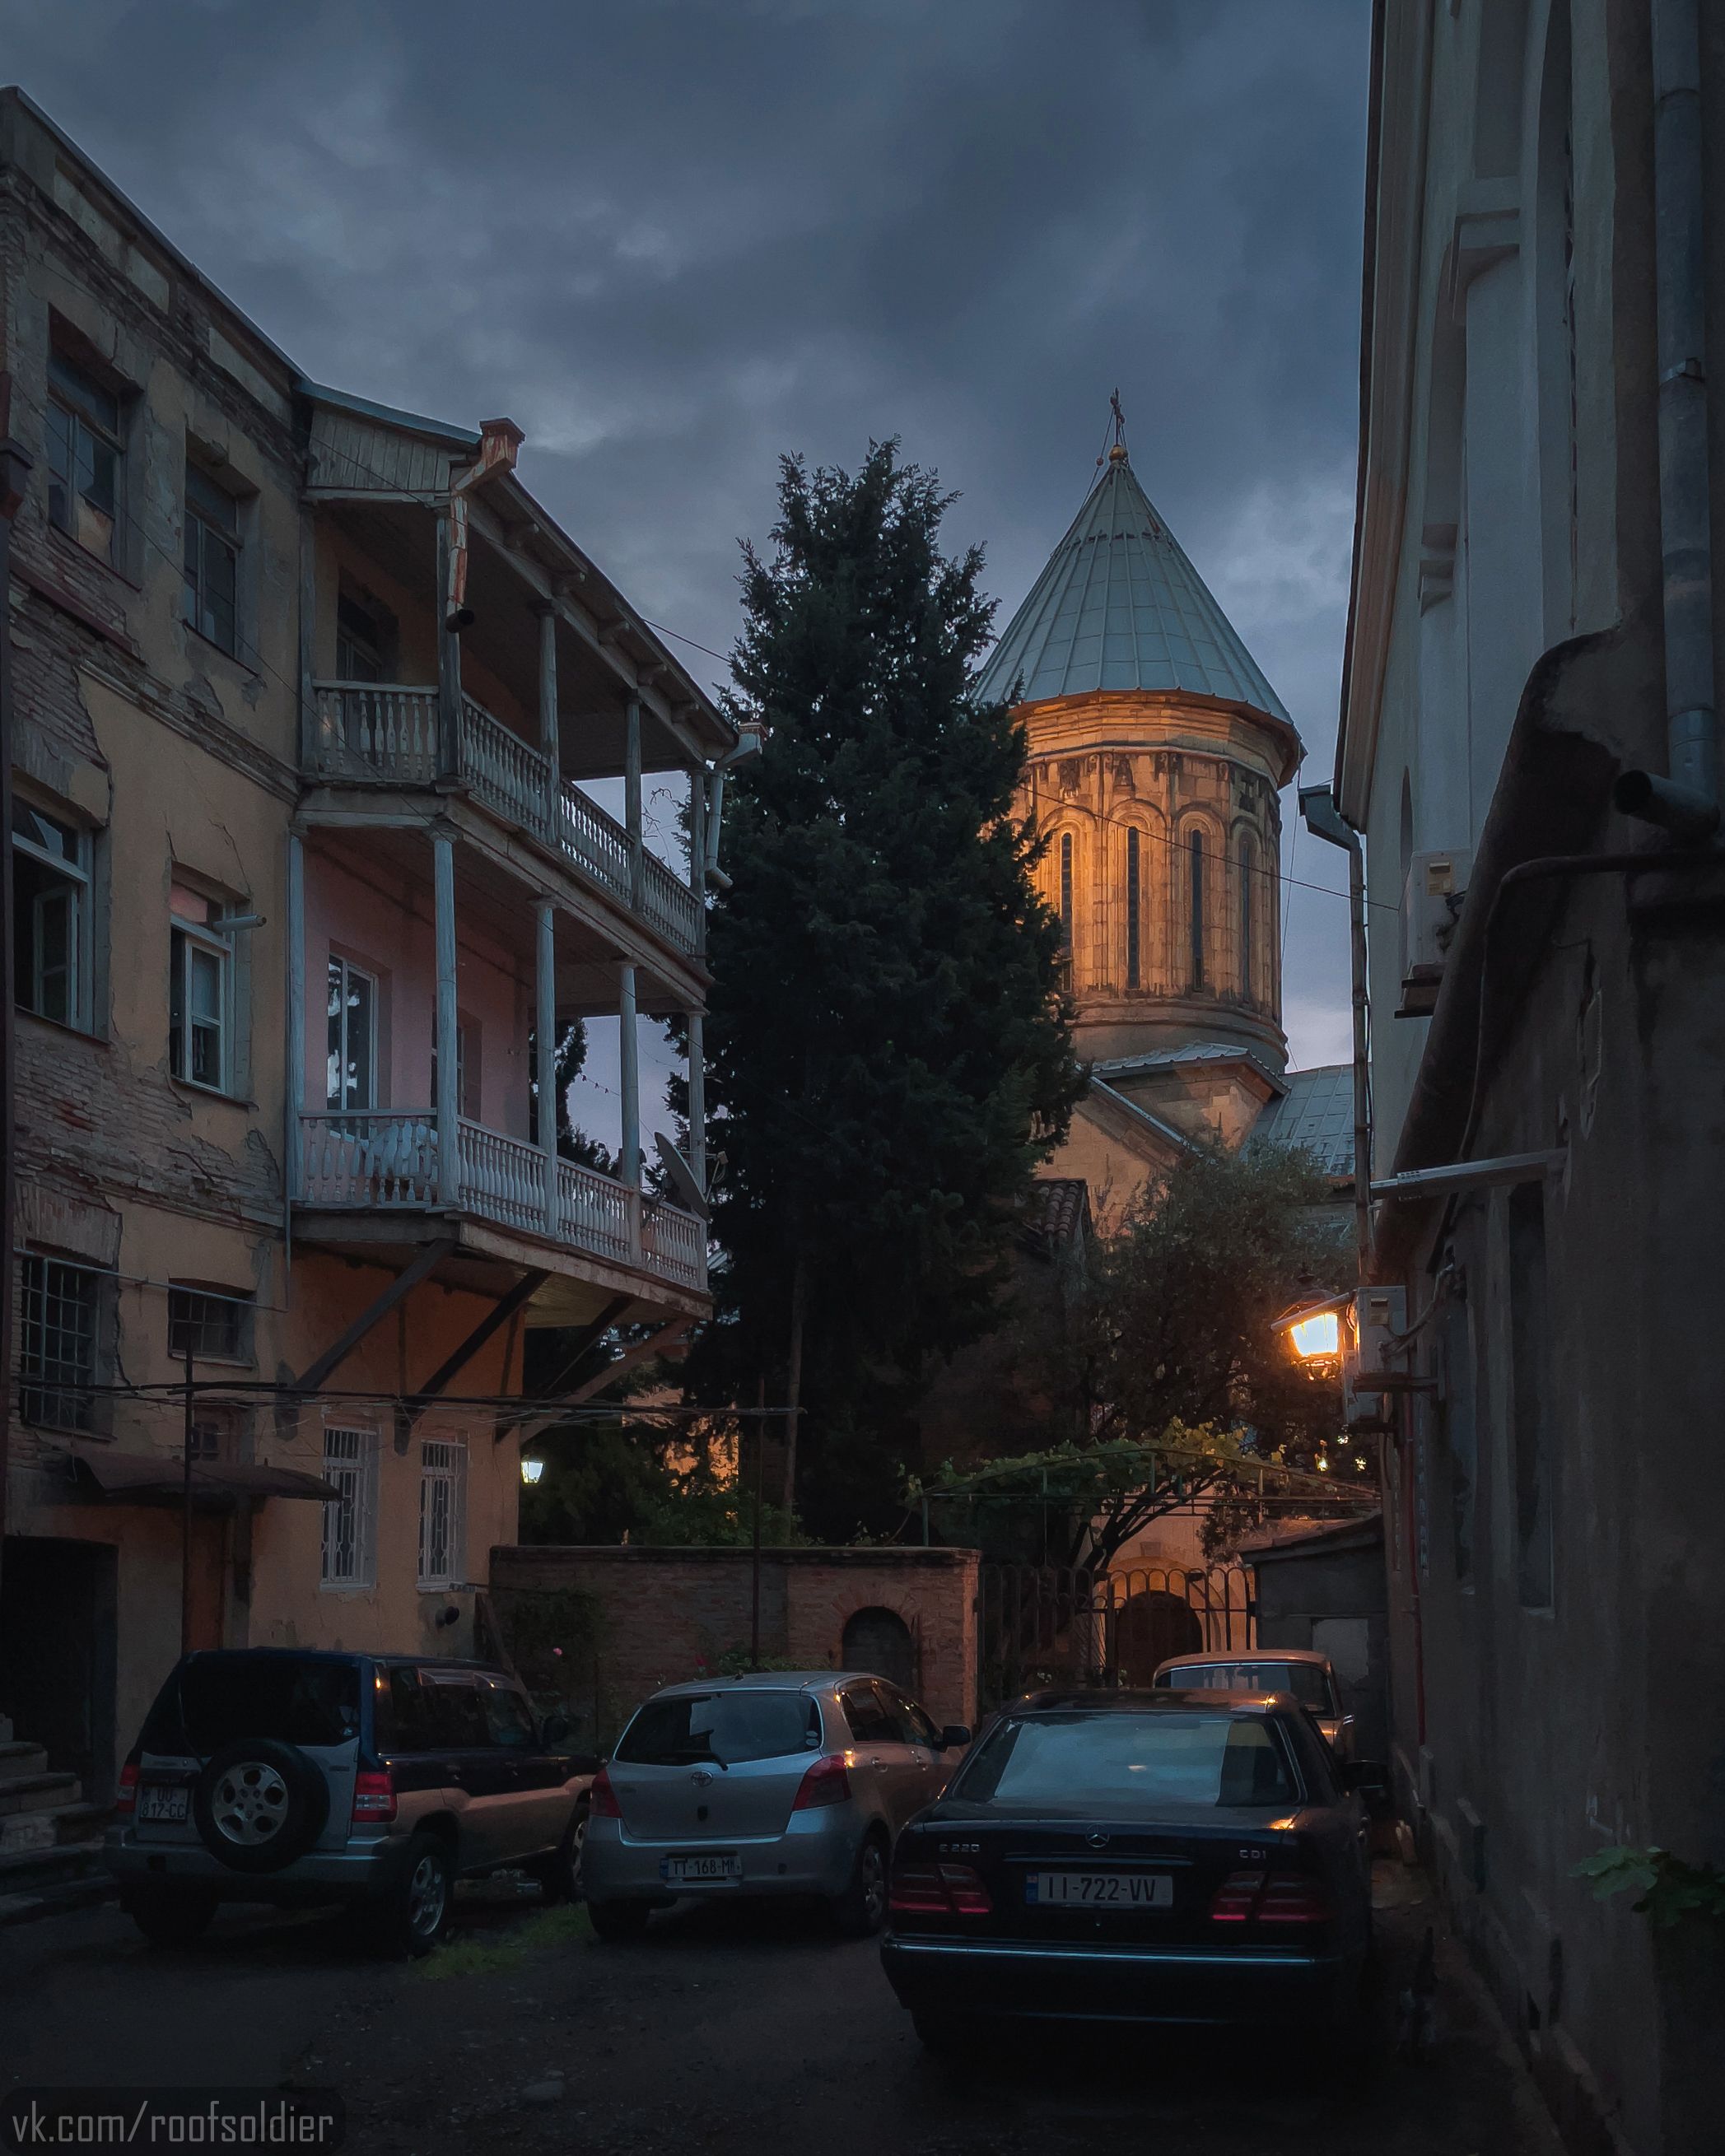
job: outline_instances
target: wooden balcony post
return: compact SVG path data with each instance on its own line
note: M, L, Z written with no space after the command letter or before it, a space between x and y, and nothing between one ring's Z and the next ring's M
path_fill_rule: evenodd
M452 516L447 510L438 519L436 613L439 660L439 775L448 778L458 775L460 769L461 669L459 634L449 625L451 564L453 554Z
M642 760L639 698L632 696L627 701L625 741L625 819L629 850L630 902L638 912L644 904L644 880L642 826Z
M457 965L453 839L441 832L434 834L436 978L434 1034L436 1053L436 1096L434 1109L437 1133L439 1197L446 1207L456 1207L460 1200Z
M639 1088L639 1054L635 968L627 963L619 967L619 1055L620 1108L619 1178L627 1194L630 1262L639 1264L641 1255L640 1171Z
M539 718L540 747L547 762L547 799L544 805L548 842L556 846L561 840L561 778L555 609L547 606L540 613L539 690Z
M305 1195L303 1171L303 1117L305 1104L306 1036L306 952L305 948L303 841L298 833L290 832L288 838L285 937L287 947L288 994L285 1086L287 1196L289 1204Z
M704 1015L693 1010L686 1014L688 1051L687 1059L689 1163L696 1183L704 1193L706 1186L706 1156L704 1044Z
M537 1133L543 1158L545 1223L547 1235L555 1239L559 1234L559 1194L557 1166L558 1101L556 1097L556 1048L555 913L552 901L542 899L537 905L536 1078L538 1104Z

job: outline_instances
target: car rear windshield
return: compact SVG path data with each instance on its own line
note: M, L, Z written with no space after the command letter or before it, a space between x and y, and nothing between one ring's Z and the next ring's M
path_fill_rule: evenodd
M1261 1717L1194 1710L1145 1712L1074 1709L1005 1721L999 1724L966 1765L952 1794L968 1801L1086 1809L1120 1804L1134 1810L1161 1804L1233 1806L1285 1804L1296 1797L1291 1773L1276 1734Z
M151 1715L142 1741L146 1749L175 1749L185 1745L206 1756L231 1742L269 1737L299 1745L333 1747L353 1739L359 1727L358 1667L351 1661L310 1656L215 1653L195 1656L170 1677Z
M738 1691L653 1700L641 1708L618 1744L614 1758L622 1763L665 1765L711 1762L726 1765L802 1753L819 1748L822 1738L819 1712L814 1698L788 1691Z
M1178 1689L1206 1689L1253 1692L1281 1691L1290 1693L1316 1715L1328 1715L1335 1710L1327 1674L1319 1664L1255 1660L1178 1666L1160 1672L1157 1684Z

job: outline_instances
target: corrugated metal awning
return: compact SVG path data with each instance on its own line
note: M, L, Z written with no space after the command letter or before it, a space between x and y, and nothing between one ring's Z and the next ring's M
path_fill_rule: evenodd
M242 1499L280 1497L326 1502L336 1500L340 1493L321 1477L303 1471L262 1464L195 1460L191 1474L193 1502L232 1503ZM182 1495L184 1483L183 1461L170 1455L131 1455L90 1440L74 1440L67 1449L78 1464L86 1470L104 1496L147 1502Z

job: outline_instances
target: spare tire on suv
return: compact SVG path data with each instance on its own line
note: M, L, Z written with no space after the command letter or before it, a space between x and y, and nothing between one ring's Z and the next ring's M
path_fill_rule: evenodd
M204 1767L193 1790L192 1809L198 1834L211 1854L234 1871L256 1874L281 1870L313 1845L324 1829L330 1810L329 1792L322 1769L298 1747L275 1738L239 1739L217 1750Z

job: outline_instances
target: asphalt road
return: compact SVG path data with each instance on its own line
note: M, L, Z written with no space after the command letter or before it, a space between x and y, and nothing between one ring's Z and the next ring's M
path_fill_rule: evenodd
M1556 2143L1513 2051L1454 1951L1443 1946L1435 2052L1423 2063L1394 2056L1388 2010L1377 2063L1346 2087L1244 2037L1196 2045L1117 2030L1088 2041L1040 2030L962 2069L927 2060L882 1979L873 1946L839 1942L817 1912L739 1907L670 1912L635 1946L600 1947L577 1912L537 1916L533 1901L464 1895L454 1948L417 1967L374 1963L336 1919L230 1913L195 1950L151 1952L111 1907L0 1933L0 2083L333 2087L348 2106L348 2148L370 2156L454 2156L495 2148L583 2156L736 2156L811 2146L904 2156L1091 2156L1098 2146L1195 2156L1556 2156ZM1431 1920L1415 1875L1383 1866L1379 1922L1394 1986Z

